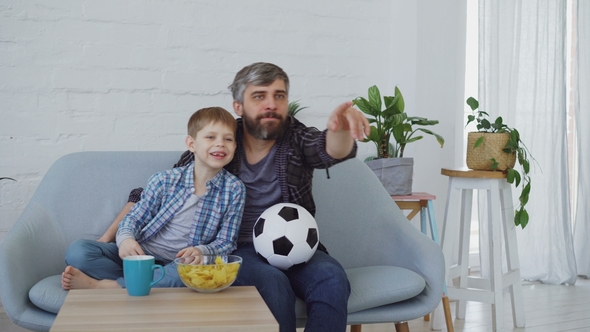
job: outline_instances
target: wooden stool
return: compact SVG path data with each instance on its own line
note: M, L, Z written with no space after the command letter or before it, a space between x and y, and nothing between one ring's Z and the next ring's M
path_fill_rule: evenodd
M399 196L392 195L392 197L400 209L401 210L410 210L410 212L407 216L408 220L412 220L420 212L420 224L421 232L428 235L426 219L428 215L431 237L434 242L440 245L439 238L432 200L433 201L437 196L421 192L413 192L411 195ZM442 301L444 310L447 329L450 332L454 331L449 301L447 295L446 297L447 291L445 284ZM427 322L431 316L427 315L423 317Z
M511 188L504 173L492 171L452 170L442 168L441 173L449 178L448 192L442 238L442 246L447 266L447 275L448 297L458 300L456 318L465 319L466 301L476 301L492 304L493 331L499 331L503 329L503 288L509 287L512 306L513 322L516 327L525 327L524 309L514 217L514 212ZM490 278L478 278L468 276L468 263L473 190L485 190L487 194L490 273ZM502 272L502 229L504 239L507 267L507 273ZM458 244L458 263L453 265L454 244ZM452 281L459 278L458 286L454 287Z

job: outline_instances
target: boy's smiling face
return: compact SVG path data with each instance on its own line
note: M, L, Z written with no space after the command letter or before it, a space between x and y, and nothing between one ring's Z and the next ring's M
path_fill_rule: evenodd
M190 136L187 137L187 143L189 150L195 154L195 166L209 168L213 170L219 170L229 163L232 159L236 149L235 132L228 126L220 122L217 122L208 124L198 131L194 139Z

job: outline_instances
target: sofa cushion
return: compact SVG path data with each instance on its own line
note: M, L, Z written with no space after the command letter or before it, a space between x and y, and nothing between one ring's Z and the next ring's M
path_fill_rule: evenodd
M61 287L61 275L54 275L41 280L32 287L29 292L29 298L33 304L46 311L57 314L64 302L68 292Z
M351 313L363 310L406 300L412 298L421 293L424 289L426 284L424 279L418 274L410 270L404 268L392 266L370 266L368 267L351 268L345 270L351 286L351 293L348 303L348 313Z
M356 268L345 269L351 286L351 293L348 303L348 312L351 313L379 306L402 301L413 297L421 293L425 287L425 282L423 278L411 270L393 266L372 266ZM57 314L65 300L68 293L61 286L61 274L44 278L31 288L29 295L31 302L41 309ZM306 318L304 302L299 300L296 307L297 317Z

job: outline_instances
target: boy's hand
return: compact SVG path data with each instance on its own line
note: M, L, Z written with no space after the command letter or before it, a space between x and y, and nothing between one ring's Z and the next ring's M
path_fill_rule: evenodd
M145 255L145 254L143 250L136 240L129 238L131 239L127 239L122 242L120 247L119 248L119 256L122 258L129 256L141 255Z
M200 264L202 259L202 254L201 250L196 247L188 247L178 252L177 257L177 258L194 256L194 260L191 261L187 259L183 262L186 264Z
M178 258L182 257L195 256L201 255L203 254L201 250L199 248L195 247L190 247L180 250L176 256Z

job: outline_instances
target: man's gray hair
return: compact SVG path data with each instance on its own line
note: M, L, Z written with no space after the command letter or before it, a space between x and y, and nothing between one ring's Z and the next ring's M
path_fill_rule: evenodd
M279 67L271 63L257 62L245 67L238 72L235 77L233 83L229 86L229 90L232 92L233 100L243 104L244 98L244 92L248 85L251 84L257 86L268 86L273 83L276 79L280 79L284 81L287 95L289 91L289 79L286 73Z

